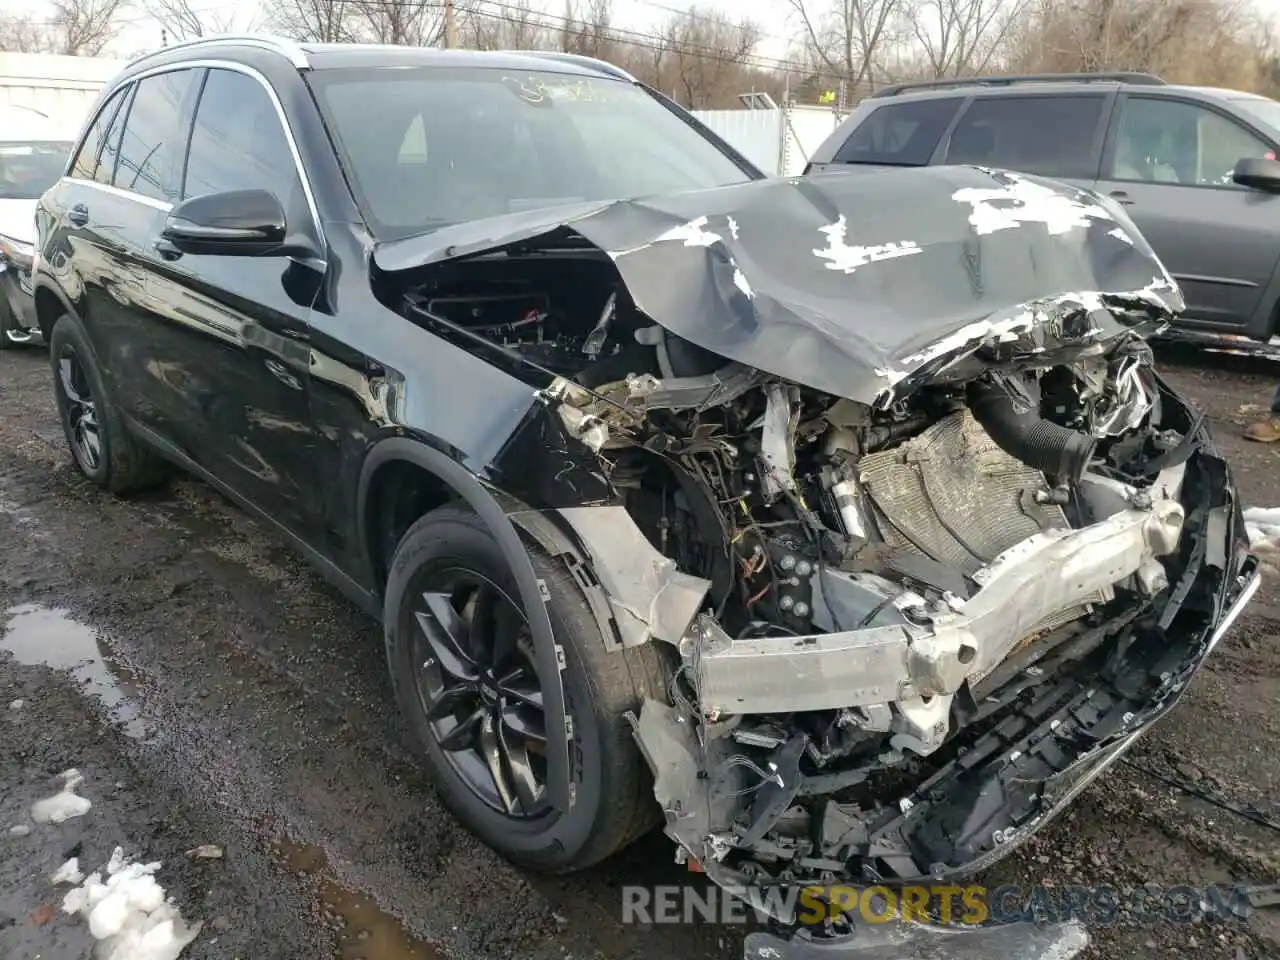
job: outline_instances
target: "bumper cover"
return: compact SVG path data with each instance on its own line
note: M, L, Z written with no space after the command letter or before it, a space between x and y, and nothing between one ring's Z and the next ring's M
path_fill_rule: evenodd
M0 305L0 309L6 309L11 318L9 338L16 342L39 341L40 335L36 315L31 273L29 268L25 268L10 262L0 263Z

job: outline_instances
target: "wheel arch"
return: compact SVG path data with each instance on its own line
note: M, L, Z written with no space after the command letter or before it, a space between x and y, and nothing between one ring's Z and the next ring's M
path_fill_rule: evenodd
M34 300L37 322L42 338L48 344L55 323L61 315L66 314L79 318L78 314L70 305L61 291L46 283L36 283L34 291Z
M544 598L546 586L537 576L519 532L498 500L471 471L443 452L419 440L395 436L378 442L369 450L362 465L357 494L358 537L363 556L368 560L379 594L385 589L386 559L376 559L378 530L379 494L397 471L416 470L430 483L425 502L439 507L453 499L465 501L493 535L512 571L528 621L543 690L544 706L550 717L562 717L564 736L553 736L549 728L547 753L548 788L553 806L561 812L569 810L573 802L570 777L568 725L562 675L564 657L554 635Z

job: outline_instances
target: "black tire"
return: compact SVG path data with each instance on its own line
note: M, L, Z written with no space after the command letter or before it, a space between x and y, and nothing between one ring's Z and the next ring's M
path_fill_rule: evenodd
M88 480L113 493L124 494L150 488L164 481L170 472L167 463L128 432L110 394L106 391L96 358L82 325L70 315L63 315L55 322L50 336L49 351L59 417L76 467ZM95 433L97 456L92 456L93 445L85 439ZM95 429L89 430L86 425L91 420Z
M501 855L520 866L554 874L582 869L605 859L650 829L660 818L648 769L634 742L625 712L638 709L645 696L666 701L669 672L665 652L656 643L612 652L606 650L596 622L580 590L561 562L526 544L537 575L549 589L548 611L557 640L565 650L566 668L563 673L567 706L575 725L570 760L576 791L574 804L566 815L550 810L530 818L511 817L485 800L464 778L440 744L421 700L412 632L418 630L414 610L424 586L443 571L467 568L498 585L508 597L519 598L518 590L500 546L479 517L465 508L447 506L421 517L400 540L391 565L385 599L385 635L388 660L397 701L445 806L470 830ZM548 734L558 720L547 717Z

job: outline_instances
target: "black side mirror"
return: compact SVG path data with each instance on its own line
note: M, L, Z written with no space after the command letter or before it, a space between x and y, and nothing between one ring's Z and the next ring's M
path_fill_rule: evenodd
M161 236L182 253L208 255L247 256L288 255L292 252L286 249L287 227L284 208L275 195L266 190L250 189L223 192L193 197L173 208L164 225Z
M1254 189L1275 193L1280 192L1280 161L1274 159L1256 158L1244 158L1238 162L1234 169L1232 178L1235 183Z

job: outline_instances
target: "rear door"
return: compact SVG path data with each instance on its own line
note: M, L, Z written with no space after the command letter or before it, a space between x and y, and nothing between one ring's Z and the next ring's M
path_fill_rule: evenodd
M54 219L50 245L42 254L85 324L109 388L126 414L138 419L142 412L141 380L149 352L145 327L137 323L138 313L146 311L145 244L158 219L167 211L172 198L164 184L173 182L169 163L174 156L164 146L176 136L182 99L190 84L191 71L181 71L134 81L111 96L93 122L68 174L51 192L45 206ZM126 122L132 117L130 133L125 133Z
M1204 325L1243 331L1260 306L1262 293L1275 270L1280 249L1280 196L1240 187L1230 180L1236 163L1244 157L1264 157L1279 147L1222 110L1201 101L1129 93L1123 97L1109 135L1098 191L1126 205L1127 211L1182 288L1187 304L1186 319Z
M936 164L969 164L1006 169L1058 179L1090 189L1098 175L1106 125L1115 96L1113 91L1087 89L1077 92L979 96L971 100L941 146Z

